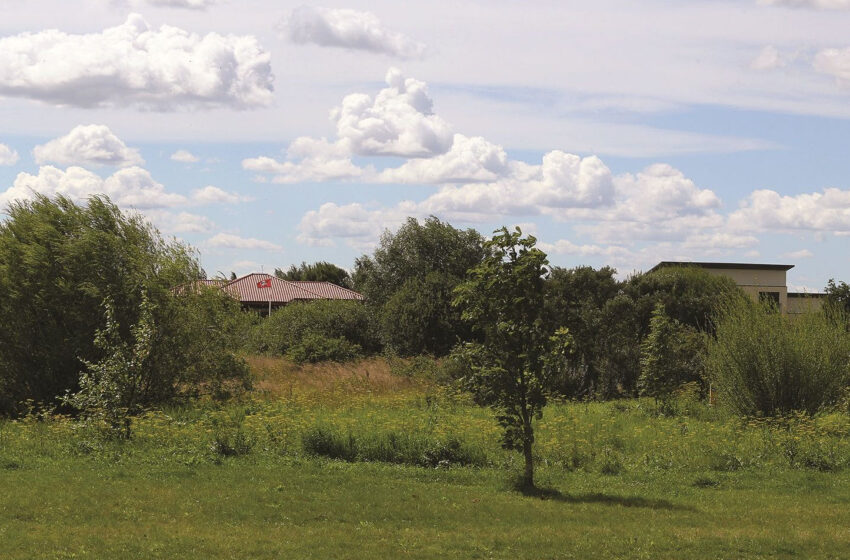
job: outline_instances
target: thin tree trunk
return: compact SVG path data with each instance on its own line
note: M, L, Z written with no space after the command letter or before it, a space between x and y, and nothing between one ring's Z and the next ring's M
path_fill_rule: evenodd
M533 429L531 425L531 418L525 414L523 416L523 453L525 464L523 484L526 488L534 488L534 470L532 450L533 442Z

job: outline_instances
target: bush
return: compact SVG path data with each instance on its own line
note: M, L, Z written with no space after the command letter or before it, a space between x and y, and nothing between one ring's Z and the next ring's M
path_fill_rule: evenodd
M825 406L836 403L850 378L850 335L845 328L845 319L821 312L815 312L794 316L780 314L775 307L753 302L746 298L735 298L721 309L716 324L716 338L709 341L706 362L707 374L718 392L719 401L741 415L782 415L797 411L813 414Z
M343 362L362 357L360 345L354 344L343 338L333 338L315 333L308 333L287 350L287 356L297 363L315 363L326 361Z
M442 439L402 432L367 433L356 437L353 433L343 434L332 428L319 426L305 432L302 436L302 444L307 454L352 462L359 461L374 461L434 468L456 465L484 466L487 460L483 450L471 446L455 436L450 435Z
M641 345L641 374L638 380L638 388L640 396L650 396L663 400L669 398L675 389L686 383L702 381L702 354L704 346L703 337L694 329L668 317L662 304L658 303L654 311L651 320L650 332Z
M291 304L274 312L255 327L247 343L248 351L278 355L289 355L297 361L319 361L326 359L341 361L377 352L380 348L369 308L356 301L319 300L308 302Z
M104 302L110 301L116 343L131 342L133 326L140 323L143 293L149 304L149 326L153 333L145 359L144 382L134 400L140 406L172 399L185 388L232 373L245 375L222 339L198 331L184 315L195 300L174 297L170 288L204 276L192 249L177 242L165 242L156 230L136 215L125 215L105 197L93 197L83 206L61 196L52 200L38 194L32 201L13 202L8 209L9 219L0 224L0 345L0 413L23 413L22 401L30 398L40 405L51 406L59 395L80 390L80 376L88 364L100 363L114 354L110 348L97 347L95 334L105 328Z

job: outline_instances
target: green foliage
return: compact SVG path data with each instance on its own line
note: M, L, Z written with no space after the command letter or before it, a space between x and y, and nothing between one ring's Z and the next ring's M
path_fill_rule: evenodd
M828 313L814 312L793 316L777 313L771 308L741 296L722 307L716 325L716 339L709 341L706 362L707 373L718 393L720 402L742 415L785 415L797 410L812 414L838 401L842 390L850 381L850 335L845 328L846 318Z
M468 343L463 351L472 367L462 381L475 395L478 401L494 408L503 431L502 443L505 448L521 451L525 460L524 485L534 487L532 447L534 440L533 419L541 417L551 386L550 369L546 367L547 351L554 339L562 350L565 346L565 331L554 337L546 331L543 317L544 279L548 262L545 253L535 247L536 239L532 236L523 238L519 228L512 232L502 227L485 246L491 252L479 265L469 271L468 279L457 288L455 304L463 310L463 316L482 337L482 343Z
M13 202L8 209L9 218L0 225L0 352L0 413L21 413L21 401L28 399L50 404L58 395L77 391L80 374L85 368L85 362L97 362L102 354L95 344L95 333L103 327L102 301L112 301L114 319L124 340L130 340L130 326L139 324L142 294L147 294L157 331L164 335L153 342L147 362L155 365L149 375L154 382L145 396L155 400L173 392L173 386L157 380L171 380L182 373L160 369L173 365L168 356L175 348L162 343L169 330L168 321L175 309L170 287L202 277L196 258L189 248L179 243L163 241L158 232L137 216L125 215L105 197L93 197L84 207L60 196L53 200L37 195L34 200Z
M331 263L323 261L319 261L310 265L303 261L300 266L291 265L287 271L276 268L274 274L279 278L291 281L314 281L329 282L347 288L352 288L352 283L350 275L347 271Z
M850 285L843 281L836 282L834 279L830 279L825 290L827 295L826 302L829 307L833 309L840 310L846 314L850 314Z
M362 356L362 350L360 346L343 338L336 338L310 332L301 337L294 345L289 348L287 355L297 363L316 363L324 361L330 361L343 362L352 360Z
M459 230L433 216L420 223L412 217L395 233L385 232L373 256L363 256L356 261L353 278L356 289L367 297L367 303L380 318L382 340L395 352L407 356L423 353L442 356L459 340L469 340L469 328L460 319L460 312L451 306L453 289L463 280L468 269L478 264L484 256L483 240L479 233L471 229Z
M402 285L383 306L380 315L380 324L383 342L394 352L402 356L413 356L426 352L440 356L447 354L460 338L469 338L468 330L463 328L457 312L450 305L457 280L438 272L430 272L423 278L411 278Z
M63 401L81 411L87 418L101 421L111 434L127 439L131 437L131 416L139 412L151 369L147 362L152 350L155 333L152 308L148 298L143 293L138 322L129 328L132 342L123 341L119 326L115 319L113 302L108 297L104 302L105 327L95 332L94 345L104 353L104 357L96 363L84 362L87 369L80 374L79 391L65 396Z
M343 300L317 300L309 302L294 303L274 311L270 317L262 321L254 328L251 338L247 343L250 350L274 355L288 355L297 361L315 362L326 359L342 361L377 352L380 347L369 308L359 302Z
M609 332L611 328L619 325L609 323L611 313L605 313L607 303L618 295L620 284L614 277L615 269L607 267L596 270L587 265L570 269L553 267L547 280L544 307L545 320L551 330L561 327L568 328L573 340L573 347L564 366L563 374L557 384L556 390L561 396L572 397L588 395L597 385L604 374L599 368L611 365L604 363L603 356L611 356L610 349L604 346L605 337L600 337L601 332Z
M703 344L701 335L693 328L668 317L662 303L658 303L653 313L650 324L650 332L641 345L641 373L638 383L639 395L650 396L663 400L668 399L677 388L686 383L701 381L701 373Z
M376 461L433 468L455 466L485 466L486 457L482 450L471 446L457 437L449 436L443 439L402 432L389 432L358 435L351 433L344 434L337 430L324 426L318 426L302 434L302 444L307 454L349 461Z

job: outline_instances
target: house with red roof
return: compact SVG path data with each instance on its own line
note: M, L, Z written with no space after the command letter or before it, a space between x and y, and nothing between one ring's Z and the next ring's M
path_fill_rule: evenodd
M272 309L283 306L296 301L309 301L323 299L364 301L364 297L356 292L329 282L311 281L288 281L266 273L251 273L226 283L220 287L239 299L244 309L253 309L263 314L268 314Z

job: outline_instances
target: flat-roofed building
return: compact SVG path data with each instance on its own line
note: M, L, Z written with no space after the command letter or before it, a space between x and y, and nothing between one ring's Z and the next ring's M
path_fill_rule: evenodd
M800 313L814 309L819 309L826 294L813 293L787 292L787 272L795 265L781 264L732 263L672 261L662 261L650 270L650 272L666 267L679 266L691 266L701 268L710 274L727 276L734 280L741 289L755 299L773 301L783 313Z

